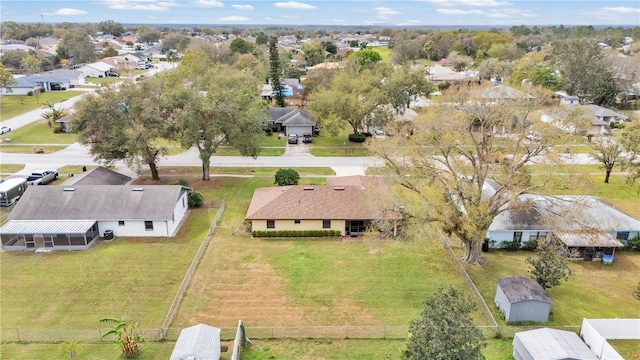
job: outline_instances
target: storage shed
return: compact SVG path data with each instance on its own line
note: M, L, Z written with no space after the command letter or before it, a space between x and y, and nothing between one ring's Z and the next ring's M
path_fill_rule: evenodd
M202 324L197 325L182 329L169 360L218 360L220 357L220 329L210 326Z
M580 338L577 334L569 331L559 330L548 328L542 328L533 330L516 333L513 342L513 355L516 360L571 360L576 359L591 360L599 359Z
M498 279L497 288L494 302L504 314L507 322L526 321L547 322L551 306L552 301L536 280L530 278L518 277L507 277Z

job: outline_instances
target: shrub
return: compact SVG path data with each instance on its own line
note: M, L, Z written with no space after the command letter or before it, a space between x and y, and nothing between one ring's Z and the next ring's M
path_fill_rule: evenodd
M252 237L283 237L287 238L296 237L296 238L303 237L336 237L341 235L341 232L337 230L304 230L300 231L296 230L281 230L277 231L252 231Z
M625 243L624 249L627 250L635 250L640 251L640 235L637 236L631 239L628 239Z
M523 245L522 249L529 251L533 251L537 248L538 244L538 241L536 240L529 240L531 241L526 241Z
M187 187L189 187L189 184L187 180L182 178L179 179L171 183L171 185L179 185Z
M500 246L501 246L501 249L509 251L515 251L520 249L521 245L519 242L514 241L510 241L508 242L502 242Z
M287 168L289 169L280 169L276 172L275 177L275 181L274 183L280 186L297 185L299 181L300 177L297 171L293 169Z
M350 142L361 143L365 142L366 138L367 137L363 134L359 133L360 134L349 134L348 138Z
M188 206L191 208L199 207L203 205L204 197L202 193L197 191L193 191L188 194Z

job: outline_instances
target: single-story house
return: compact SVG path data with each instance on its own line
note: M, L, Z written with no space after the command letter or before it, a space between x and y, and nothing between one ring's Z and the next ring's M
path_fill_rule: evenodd
M612 123L620 123L628 120L628 116L598 105L589 104L581 105L578 103L572 105L565 103L568 109L579 109L582 113L584 117L590 120L592 125L591 128L586 130L586 134L597 135L595 136L608 135L612 135L611 126ZM543 113L541 116L541 121L552 124L558 128L567 132L572 133L576 132L575 126L569 125L565 125L558 117L564 116L564 114Z
M552 301L536 280L530 278L518 277L505 277L498 279L496 292L494 302L499 309L505 314L505 318L507 322L527 321L542 322L547 322L551 307Z
M499 102L503 101L507 101L524 102L532 100L534 97L531 95L523 92L511 87L502 84L492 85L493 86L483 87L478 89L480 97L485 100Z
M129 60L124 56L115 56L111 57L107 57L102 59L100 61L112 66L114 71L121 71L134 70L136 65L136 61Z
M313 130L316 124L311 118L311 114L304 110L288 107L290 108L269 108L269 117L276 132L283 132L287 135L292 134L296 134L300 135L306 133L313 134Z
M540 328L516 333L513 340L513 355L516 360L571 360L575 359L588 360L598 360L598 358L576 333L568 331L546 328Z
M345 63L339 62L324 62L319 64L312 66L306 68L308 77L309 76L313 76L313 75L326 70L340 70L344 68L345 67Z
M48 71L46 74L50 76L54 76L58 78L67 80L71 87L73 86L82 85L86 84L85 78L82 72L75 70L59 69L55 69L57 70Z
M106 77L107 72L111 71L114 67L103 62L96 62L94 63L86 64L76 69L78 71L82 72L85 77Z
M463 83L478 80L477 76L477 72L473 71L458 72L450 68L440 65L429 67L426 68L428 72L427 79L429 79L433 84L437 85L445 83Z
M382 178L362 176L330 177L325 185L303 186L288 186L259 188L255 190L245 218L251 222L251 229L256 231L305 230L335 230L340 231L341 235L356 237L364 232L375 220L385 220L397 223L402 219L402 215L394 205L391 192Z
M68 180L64 182L64 186L67 187L73 185L127 185L132 179L128 176L101 166L95 168L81 173L68 178Z
M220 341L220 335L221 329L202 324L193 326L182 329L170 357L170 360L218 360L221 354Z
M80 250L89 248L99 236L109 229L114 236L145 237L166 237L173 236L179 228L188 211L188 193L191 189L177 185L124 186L120 185L88 185L58 186L29 186L0 229L3 250L36 250L42 248L56 250Z
M567 239L566 246L571 247L591 247L591 250L583 249L579 251L585 254L594 253L593 259L600 259L607 253L600 248L606 248L610 249L623 245L612 240L624 243L628 240L640 235L640 221L636 219L598 197L588 196L548 196L528 194L519 196L517 203L496 216L489 228L487 235L491 246L500 247L503 242L517 242L523 244L528 241L546 239L552 231L561 235L559 240ZM573 232L570 240L566 235L562 232ZM575 236L582 236L582 241L573 240Z
M0 88L0 94L5 95L28 95L36 90L45 91L67 90L71 87L71 83L70 79L65 77L54 74L44 73L46 74L30 75L21 76L15 78L17 84L11 85L11 91L8 91L5 87Z
M586 230L588 231L551 231L551 240L559 242L563 246L568 257L574 259L582 259L588 261L597 260L601 260L609 262L613 260L613 256L616 248L625 246L621 242L609 233Z

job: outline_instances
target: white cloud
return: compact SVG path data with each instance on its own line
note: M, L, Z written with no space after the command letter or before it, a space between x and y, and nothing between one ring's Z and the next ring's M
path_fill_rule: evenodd
M44 12L44 15L49 15L66 16L70 16L85 15L89 13L85 11L77 9L69 8L61 8L51 12Z
M472 10L452 9L437 9L436 11L441 14L448 15L484 15L485 13L484 11L480 10Z
M224 4L218 1L214 0L197 0L192 3L193 6L198 7L218 7L216 8L224 7Z
M613 13L627 15L635 13L635 14L640 15L640 7L638 8L626 7L605 7L601 9L604 12L609 13Z
M180 5L173 2L164 2L153 0L102 0L102 3L106 4L110 9L121 10L132 10L155 11L167 11L170 7L174 7Z
M292 9L307 10L314 9L317 7L315 6L304 3L292 1L288 1L290 2L277 2L273 5L277 8L285 8Z
M243 5L235 4L231 6L238 10L249 11L254 10L253 6L251 5Z
M466 6L471 7L484 7L505 6L509 6L512 4L507 1L485 0L421 0L427 2L433 4L452 7Z
M394 10L390 8L384 7L377 7L375 9L378 15L381 16L399 15L402 14L398 11Z
M238 16L226 16L228 17L223 17L218 19L219 21L226 22L245 22L245 23L250 21L250 19L246 17Z

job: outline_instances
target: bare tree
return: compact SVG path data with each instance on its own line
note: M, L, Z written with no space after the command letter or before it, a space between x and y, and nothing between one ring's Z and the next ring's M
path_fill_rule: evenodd
M610 175L615 165L618 164L624 167L624 159L622 155L623 147L619 144L611 139L603 137L600 137L598 141L590 143L594 151L590 154L594 159L598 161L604 169L606 173L604 183L609 183Z

